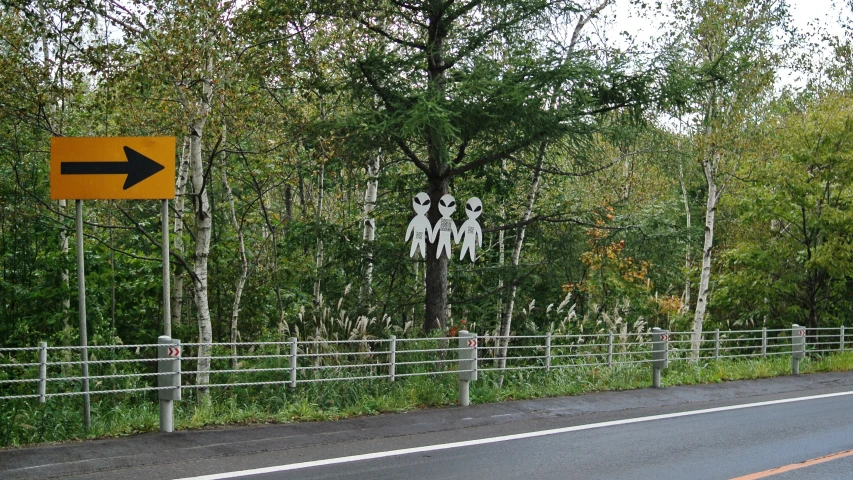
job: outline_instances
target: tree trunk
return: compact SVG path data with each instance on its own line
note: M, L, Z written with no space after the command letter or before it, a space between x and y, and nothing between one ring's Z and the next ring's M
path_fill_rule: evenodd
M505 264L505 245L506 241L505 236L505 230L501 229L498 233L498 266L499 264L498 290L497 311L497 317L496 321L499 332L503 321L504 309L503 296L502 294L504 286L503 268ZM503 220L506 218L506 210L503 201L499 208L499 218ZM506 162L502 160L501 167L501 182L505 182L504 174Z
M544 141L540 146L535 167L533 173L524 212L521 219L521 225L518 230L511 258L511 263L514 270L518 268L526 230L526 223L531 218L541 177L541 168L544 158L547 145ZM502 318L500 331L498 367L502 372L498 382L500 387L503 382L503 371L506 367L509 338L518 284L514 281L510 289L509 298Z
M68 232L65 226L65 222L62 216L66 210L67 204L67 200L59 200L58 205L60 216L59 221L62 226L59 233L60 249L60 253L63 259L68 259L69 247ZM70 313L70 297L67 293L62 300L62 307L63 331L62 338L65 345L70 345L71 332L69 323ZM63 268L60 274L62 284L66 287L66 292L70 292L70 280L68 268Z
M199 332L198 371L196 378L197 385L205 385L209 384L210 357L212 338L212 328L208 297L208 260L210 248L212 225L211 207L209 202L205 180L205 170L202 158L202 137L205 117L195 117L190 126L190 149L191 177L195 198L196 239L194 261L194 294ZM200 399L205 397L209 391L205 388L198 389Z
M313 303L314 307L315 325L317 319L316 317L320 307L321 283L321 274L323 262L323 253L322 215L324 200L324 163L320 162L319 166L318 181L318 195L316 217L316 228L317 242L315 256L315 279L313 293Z
M183 216L185 209L185 198L190 161L190 139L185 137L182 150L181 160L176 181L176 195L174 205L175 213L173 243L172 250L180 256L184 256L184 246L183 237L184 225ZM171 312L171 318L172 325L177 325L181 323L182 315L184 284L184 274L180 269L176 269L174 275Z
M117 336L115 323L116 305L116 289L115 266L115 255L114 234L112 226L112 213L108 211L107 222L109 233L109 244L110 254L109 258L110 272L110 328L111 344Z
M448 285L448 266L449 260L446 254L436 259L437 242L428 242L426 260L426 279L424 331L428 334L435 329L445 330L447 321ZM448 178L439 178L437 179L430 179L428 193L432 205L438 205L440 197L448 193ZM434 225L438 223L441 216L437 208L431 208L428 215L431 224Z
M248 276L249 268L244 239L243 231L239 224L236 212L233 195L227 176L225 160L225 154L223 151L221 164L222 172L222 178L226 196L229 206L232 225L237 233L239 250L241 262L241 272L235 288L234 299L232 306L230 325L231 361L232 369L237 369L237 347L236 343L238 339L238 324L240 305L242 295ZM223 143L226 130L223 125Z
M363 210L363 238L362 249L364 257L364 276L360 296L360 304L365 305L370 301L370 296L372 292L372 284L374 264L373 252L375 239L376 224L373 215L376 205L378 193L378 183L381 153L368 161L366 166L367 180Z
M704 162L703 168L708 188L705 216L704 241L701 273L691 340L691 354L694 359L699 358L703 328L709 293L709 288L711 269L711 259L714 235L714 227L716 207L718 200L718 194L714 168L718 163L718 153L713 153L715 159L711 162Z
M685 248L685 272L684 289L682 297L682 305L679 313L685 313L690 311L691 293L691 289L690 270L692 266L691 249L689 242ZM692 217L691 212L683 169L683 165L679 164L679 178L682 191L682 198L685 210L686 220L686 229L688 233L692 226Z

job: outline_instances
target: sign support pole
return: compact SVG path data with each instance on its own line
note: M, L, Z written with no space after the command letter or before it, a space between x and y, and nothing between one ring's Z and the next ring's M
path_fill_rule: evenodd
M85 284L85 274L83 240L83 229L82 200L76 200L76 239L78 280L78 306L80 327L81 363L82 388L84 405L83 406L84 426L88 429L91 424L90 404L88 370L87 328L86 313Z
M162 272L163 280L163 335L158 339L158 343L165 343L169 344L172 342L171 335L170 287L169 230L168 200L164 199L161 203L162 250L163 262ZM173 399L164 399L161 394L159 404L160 432L173 432ZM174 368L174 365L169 365L170 369ZM177 387L180 388L179 381Z
M171 337L171 312L170 305L171 301L170 294L170 265L169 226L169 215L168 200L162 200L161 212L162 234L163 280L163 336Z

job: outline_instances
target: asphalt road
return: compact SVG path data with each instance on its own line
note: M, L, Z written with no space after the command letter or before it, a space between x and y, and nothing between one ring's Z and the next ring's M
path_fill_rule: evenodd
M333 422L248 427L167 434L147 434L129 438L0 451L0 478L170 479L217 475L209 478L284 479L352 478L357 479L479 479L483 478L596 479L729 479L853 450L853 374L841 373L639 391L611 392L573 397L438 409ZM853 479L853 454L773 475L772 480L802 478ZM270 468L268 473L254 474L257 468Z

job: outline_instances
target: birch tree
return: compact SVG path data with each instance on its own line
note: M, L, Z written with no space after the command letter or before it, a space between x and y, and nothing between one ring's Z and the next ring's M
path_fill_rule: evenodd
M691 347L693 358L698 358L709 298L716 214L720 199L737 169L744 138L738 134L749 120L750 111L759 105L775 80L775 71L780 62L774 40L786 25L787 13L781 0L761 2L749 0L688 0L674 5L676 15L684 26L684 45L694 65L697 85L701 88L693 104L696 157L707 187L704 215L704 235L700 275L692 328Z
M543 141L536 151L535 162L523 212L520 219L510 260L513 268L518 268L520 260L527 226L532 216L542 174L541 168L549 146L548 141ZM501 337L500 343L499 368L504 371L506 364L509 338L518 286L514 282L509 288L508 298L506 307L501 313L500 333ZM587 24L604 10L612 1L604 0L586 12L579 14L565 49L566 62L570 62ZM561 94L555 93L548 102L550 108L559 108ZM500 262L503 263L504 248L503 243L503 238L500 238ZM503 384L503 375L498 383Z

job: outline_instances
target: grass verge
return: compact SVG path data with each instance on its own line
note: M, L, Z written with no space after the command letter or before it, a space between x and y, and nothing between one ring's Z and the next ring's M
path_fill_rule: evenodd
M454 404L457 400L456 377L453 373L429 377L409 377L393 382L378 380L302 384L295 389L283 387L215 389L201 402L185 389L184 400L175 404L175 429L195 429L227 425L329 420L391 412L400 412ZM82 428L81 397L56 397L43 404L30 401L3 401L0 405L0 447L8 448L36 444L128 435L157 430L159 426L157 395L150 394L95 396L92 402L92 427L87 430ZM471 403L485 403L546 397L577 395L590 392L644 388L651 384L651 367L647 365L625 365L610 367L554 366L551 371L529 370L506 372L502 388L499 372L482 372L471 386ZM702 384L790 375L790 358L785 356L760 359L727 360L692 362L670 360L670 368L664 371L663 386ZM802 374L826 372L853 371L853 351L804 359L799 368Z

